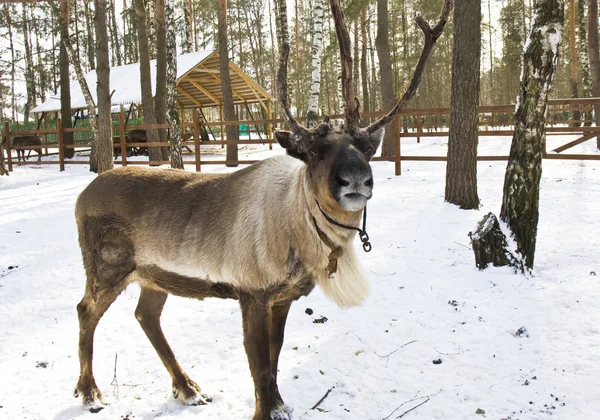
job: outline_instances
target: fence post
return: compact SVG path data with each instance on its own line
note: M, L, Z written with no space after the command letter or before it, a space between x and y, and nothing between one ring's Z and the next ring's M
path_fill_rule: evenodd
M401 175L401 153L400 146L401 148L400 135L400 115L397 115L394 120L393 125L394 147L394 155L395 171L395 175L397 176Z
M196 170L197 172L201 172L201 165L200 142L200 129L199 112L198 108L194 108L193 113L194 135L195 158Z
M62 123L61 118L58 118L56 122L57 138L58 142L59 154L59 158L60 170L61 172L65 170L64 157L64 149L63 138Z
M420 115L416 115L417 134L417 143L420 143L420 139L422 131L422 122L421 117Z
M125 126L124 113L120 111L119 116L119 140L121 151L122 166L125 167L127 166L127 156L125 136ZM113 146L113 155L114 153L114 144Z
M224 142L223 142L225 138L225 125L223 125L224 119L224 110L223 106L220 106L220 112L221 132L221 148L224 148L225 146Z
M267 137L269 141L269 150L272 150L273 146L273 122L272 124L273 117L272 106L271 101L267 102L267 109L268 119L272 122L267 124Z
M10 134L10 126L8 121L6 121L5 124L4 138L6 146L7 156L8 166L8 170L9 172L13 171L12 162L12 156Z

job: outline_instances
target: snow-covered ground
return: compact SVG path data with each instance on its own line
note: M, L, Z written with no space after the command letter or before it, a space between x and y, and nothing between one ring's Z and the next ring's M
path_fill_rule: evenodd
M499 212L506 162L481 162L478 167L480 211L463 211L443 201L445 164L441 162L403 162L403 176L394 177L392 163L374 162L375 190L369 205L368 230L374 247L369 255L359 251L370 274L373 292L365 306L348 310L337 309L318 289L292 306L280 363L279 386L285 401L295 409L294 419L338 419L369 420L394 419L420 404L402 418L429 419L595 419L600 411L600 161L544 161L540 200L541 204L535 270L531 276L516 275L504 267L477 271L467 234L487 211ZM96 381L110 405L96 415L84 410L72 395L78 374L76 305L83 294L84 278L73 213L76 196L95 177L82 165L71 165L61 174L55 165L16 167L9 177L0 177L0 419L112 419L195 418L228 420L251 419L254 403L253 387L242 343L240 310L236 302L216 300L197 301L170 296L162 316L164 330L182 366L214 399L208 406L186 407L173 400L169 376L133 315L139 292L137 285L130 286L104 316L96 332L94 366ZM411 138L403 143L403 154L444 155L447 138L424 138L418 146ZM510 138L487 137L480 140L480 154L508 154ZM276 146L274 151L242 149L240 158L260 158L283 152ZM567 137L548 137L548 151L572 139ZM596 153L592 140L568 152ZM225 171L225 167L209 165L202 170ZM329 319L325 324L312 323L323 315ZM310 409L332 388L316 410Z

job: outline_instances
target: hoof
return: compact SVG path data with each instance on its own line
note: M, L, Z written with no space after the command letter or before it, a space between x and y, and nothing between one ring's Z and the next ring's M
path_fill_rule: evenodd
M212 401L211 397L207 395L202 393L200 388L195 382L188 378L183 385L174 385L172 390L174 398L178 400L183 404L192 406L205 405Z
M279 406L275 409L271 411L270 416L271 414L271 420L291 420L292 418L291 413L292 415L293 410L294 409L285 405L280 405L282 406Z
M73 392L74 397L77 398L82 397L83 403L84 408L88 409L91 413L96 413L102 410L106 404L104 403L103 399L102 394L95 384L84 386L81 380L76 387Z

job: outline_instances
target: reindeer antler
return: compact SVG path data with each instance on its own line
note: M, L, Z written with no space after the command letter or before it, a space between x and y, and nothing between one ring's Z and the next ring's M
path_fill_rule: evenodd
M287 19L286 4L286 0L276 0L276 7L279 9L277 15L277 27L279 46L279 68L277 73L278 95L284 118L294 133L298 135L308 134L309 130L298 123L293 116L289 108L288 96L287 73L288 58L290 49Z
M340 4L339 0L330 0L330 4L335 24L336 34L340 48L341 66L341 78L343 99L345 103L346 129L350 131L358 127L360 118L359 103L355 96L354 87L352 77L353 60L351 54L351 44L348 30L344 20L344 16Z
M406 104L415 94L421 82L422 74L434 44L442 33L453 6L453 0L444 0L444 4L440 18L436 26L432 29L426 20L419 15L415 20L417 25L422 29L424 36L424 44L422 52L414 72L409 86L401 98L387 115L365 128L368 133L372 133L384 127L390 123L398 113L402 111ZM331 0L333 2L339 0Z

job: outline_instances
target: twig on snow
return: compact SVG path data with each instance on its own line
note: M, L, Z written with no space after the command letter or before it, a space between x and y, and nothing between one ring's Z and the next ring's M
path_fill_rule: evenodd
M408 345L413 343L417 342L417 340L413 340L411 341L410 341L402 345L400 348L403 348Z
M441 352L436 349L433 349L438 353L444 355L450 356L451 355L461 355L463 354L463 350L459 347L458 348L459 351L456 353L445 353Z
M453 241L457 244L464 247L465 248L466 248L470 250L472 250L472 248L463 244L460 243L456 241Z
M439 388L441 389L436 393L420 397L418 396L420 392L420 390L416 393L414 397L409 400L404 402L397 407L387 416L382 419L382 420L386 420L390 418L393 414L403 406L407 404L416 400L424 399L427 400L409 410L403 413L398 417L396 418L399 418L403 416L407 413L415 409L430 400L431 397L437 395L442 392L443 388Z
M395 418L397 418L397 419L401 418L406 414L412 411L428 402L430 399L431 398L427 398L427 399L414 407L406 411L399 416Z
M385 355L380 355L376 353L375 353L378 357L382 358L386 358L386 368L389 361L389 356L390 356L394 353L398 351L400 349L396 349L391 352Z
M113 379L110 385L116 387L116 395L117 401L119 398L119 386L117 378L117 367L118 353L116 353L115 356L114 370L114 374Z
M335 387L336 386L334 386L327 390L327 391L324 395L311 409L312 410L316 409L327 397L330 393Z

